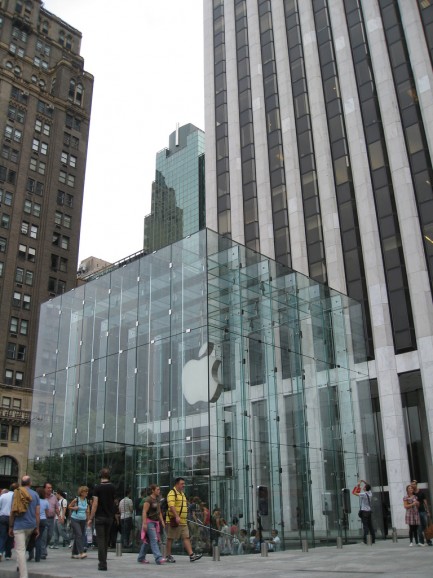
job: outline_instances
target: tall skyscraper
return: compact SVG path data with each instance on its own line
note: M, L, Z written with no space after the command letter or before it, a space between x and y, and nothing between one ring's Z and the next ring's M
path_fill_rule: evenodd
M0 472L21 475L26 464L26 452L19 456L18 445L25 438L20 429L29 424L30 405L26 400L32 385L40 302L75 287L80 231L85 170L93 85L93 76L84 70L84 61L80 55L81 33L43 8L41 0L1 0L0 5L0 136L1 140L0 179L0 385L1 427Z
M204 132L191 124L186 124L172 133L169 138L169 146L156 154L156 169L155 180L152 184L151 214L147 215L144 222L144 248L145 252L151 252L181 239L202 229L205 225L204 161Z
M376 432L383 466L381 471L385 502L389 497L393 521L403 526L401 499L406 483L414 478L431 488L433 480L432 452L433 442L433 205L431 156L433 148L433 2L421 0L204 0L205 38L206 166L206 214L207 226L357 299L363 305L372 394L376 410L371 429Z

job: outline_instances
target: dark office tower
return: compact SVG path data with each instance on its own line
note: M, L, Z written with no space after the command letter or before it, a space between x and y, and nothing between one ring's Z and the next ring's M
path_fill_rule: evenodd
M433 105L432 93L433 2L419 0L204 0L205 35L206 183L207 226L355 298L362 304L369 359L369 369L376 412L370 429L376 433L383 467L381 473L385 501L389 496L394 526L402 525L401 492L407 481L413 478L431 486L433 433L433 195L432 191Z
M2 0L0 4L0 305L0 362L1 406L11 408L11 413L2 414L1 439L9 448L2 448L2 454L14 453L14 444L22 437L13 427L27 424L29 415L25 412L12 412L19 409L20 390L32 387L35 347L38 328L39 304L49 298L75 287L86 159L93 85L93 77L84 70L84 62L80 54L81 33L45 9L39 0L28 1Z
M144 251L151 252L175 242L202 229L205 225L204 156L204 132L191 124L186 124L172 133L169 138L169 146L156 154L156 163L155 180L152 184L152 190L151 213L144 218Z

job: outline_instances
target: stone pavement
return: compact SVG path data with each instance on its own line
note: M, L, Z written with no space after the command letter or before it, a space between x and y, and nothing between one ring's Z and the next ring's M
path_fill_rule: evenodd
M97 571L97 552L93 550L88 552L88 558L83 560L70 559L70 549L49 550L48 559L37 564L32 561L28 563L29 578L100 578L104 577L131 578L145 577L158 578L176 577L201 578L209 576L217 576L221 578L243 577L256 578L298 577L307 578L330 578L341 577L356 578L378 576L391 577L431 578L433 574L433 547L409 547L408 539L401 539L396 543L381 540L371 547L360 544L348 545L339 550L334 546L314 548L305 553L299 550L271 553L266 557L256 554L241 556L224 556L217 562L208 556L192 564L186 556L176 556L176 563L159 566L154 565L153 557L148 555L151 565L141 565L136 562L136 554L127 554L117 557L113 551L109 552L107 572ZM17 578L16 560L0 562L0 578Z

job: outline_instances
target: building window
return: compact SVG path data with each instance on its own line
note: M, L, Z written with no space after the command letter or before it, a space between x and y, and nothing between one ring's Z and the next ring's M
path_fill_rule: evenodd
M5 138L10 140L14 140L16 142L20 143L22 139L22 131L13 127L9 125L6 125L4 133Z
M20 325L20 334L25 335L27 335L28 331L28 321L23 319L22 318Z
M77 131L80 131L81 123L80 119L77 118L67 113L66 115L66 119L65 124L67 128L73 129Z
M15 374L15 385L18 386L22 386L23 384L24 376L23 372L19 371L16 371Z
M83 85L80 83L76 83L75 79L71 79L70 82L69 86L68 99L78 106L81 106L83 98Z
M24 269L19 267L16 268L15 281L18 283L22 284L24 279Z
M66 288L66 284L64 281L56 279L56 278L51 277L49 278L48 287L48 291L57 295L62 294L65 292Z
M4 263L0 261L0 277L4 276L3 275L4 267Z
M35 124L35 132L41 133L45 135L46 136L50 136L50 125L47 123L39 119L36 119Z
M26 270L25 275L25 284L29 286L32 286L33 284L34 274L32 271Z
M44 185L43 183L30 178L28 178L27 183L27 187L26 189L28 193L34 193L38 195L42 195L43 193L43 189Z
M30 237L34 239L37 239L38 233L38 228L40 228L36 225L33 225L33 223L30 227Z
M76 168L77 161L77 157L64 151L62 151L61 156L61 163L65 165L69 164L72 168Z
M24 310L30 310L31 304L31 296L27 294L24 294L23 298L23 302L22 306Z
M6 369L5 372L5 384L8 385L13 385L13 371L11 370Z
M16 354L17 344L13 342L9 342L7 346L6 357L9 359L13 359L13 361L16 357Z
M17 163L19 159L19 151L16 149L14 149L7 145L3 145L3 147L1 153L2 157L12 162Z
M6 238L2 237L0 237L0 252L5 252L6 250L7 242Z
M19 319L15 317L11 317L10 326L10 333L15 335L18 333Z
M7 229L9 229L10 220L10 216L6 214L2 214L1 216L0 223L0 227Z
M13 194L4 190L0 188L0 205L3 204L7 206L12 206Z
M58 190L57 199L57 204L62 205L68 206L69 207L73 207L73 195L63 192L65 191Z
M66 132L64 134L63 144L67 146L69 146L74 149L78 149L79 145L79 140L77 137L73 136Z
M8 425L6 424L1 423L0 426L0 440L3 441L8 441Z
M25 200L23 209L25 213L30 214L31 214L36 217L40 217L41 211L41 205L38 203L33 202L29 200Z
M44 34L48 34L48 21L44 20L42 24L42 33Z
M30 170L37 172L42 175L46 174L45 173L46 167L46 163L33 158L31 158L30 161L30 167L29 165Z
M18 253L18 257L25 259L27 251L27 246L23 244L19 244Z
M71 50L72 46L72 39L71 35L68 35L66 38L66 49Z
M18 409L20 410L22 406L22 400L18 398L13 398L13 400L12 405L13 409Z
M11 426L11 441L15 442L19 442L19 437L20 427L18 426Z
M7 115L10 120L14 120L20 123L24 123L25 119L25 111L22 110L12 104L9 104L8 111L8 115Z
M52 117L54 109L52 105L46 103L40 100L39 100L37 104L37 111L47 116Z
M11 406L11 398L6 396L3 396L2 399L2 406L10 408Z

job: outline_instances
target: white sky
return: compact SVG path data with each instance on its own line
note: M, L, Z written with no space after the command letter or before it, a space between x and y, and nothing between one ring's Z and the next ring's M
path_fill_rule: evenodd
M144 216L150 212L151 185L154 178L156 153L168 145L169 134L175 130L177 121L181 125L191 122L204 131L202 0L44 0L44 7L83 33L81 52L85 62L85 70L95 76L86 176L79 261L91 255L113 262L142 249Z

